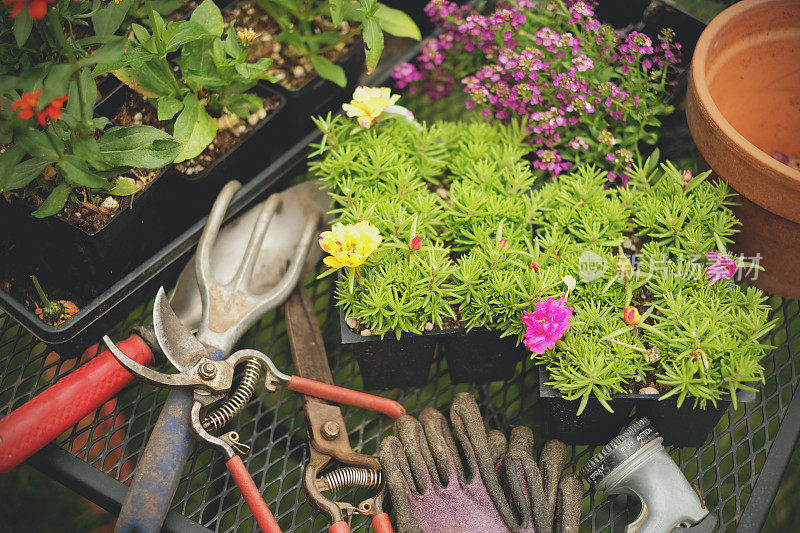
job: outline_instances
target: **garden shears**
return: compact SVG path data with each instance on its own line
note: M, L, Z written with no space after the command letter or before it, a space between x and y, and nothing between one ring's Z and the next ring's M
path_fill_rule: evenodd
M330 533L349 533L349 527L345 519L356 514L372 516L372 525L376 533L394 533L388 515L382 509L387 487L381 475L381 467L377 457L356 452L351 447L340 407L324 400L329 399L317 394L306 395L303 399L309 443L310 460L304 470L302 483L308 502L327 516L331 522ZM329 366L319 325L316 318L313 305L304 287L299 286L285 303L287 330L295 369L300 374L333 387L333 377ZM376 489L376 494L355 506L347 502L334 501L323 494L349 488ZM398 402L382 398L390 408L380 410L395 420L406 412ZM339 467L331 469L331 464Z
M103 337L105 344L120 364L137 377L157 386L173 389L192 391L192 401L188 424L195 437L221 450L226 458L226 464L259 526L268 533L277 533L281 530L237 453L244 453L250 448L240 441L237 431L228 431L219 435L212 434L229 420L231 415L242 408L241 384L232 396L210 412L209 407L222 401L231 390L235 368L241 364L246 365L242 381L247 381L250 394L262 369L266 371L264 385L266 390L274 393L279 385L302 394L384 413L395 419L406 413L401 405L391 400L297 376L290 376L279 371L269 357L259 351L250 349L239 350L220 360L182 324L172 309L162 287L158 293L154 306L154 319L157 339L167 357L180 372L176 374L165 374L140 364L123 353L107 335Z

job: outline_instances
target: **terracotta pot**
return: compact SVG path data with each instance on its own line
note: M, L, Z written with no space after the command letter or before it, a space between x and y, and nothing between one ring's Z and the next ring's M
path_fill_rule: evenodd
M797 164L800 160L800 0L745 0L727 9L710 23L698 41L691 65L686 107L688 125L701 156L720 178L728 182L740 195L740 205L733 210L743 225L732 249L751 257L761 254L761 264L766 270L750 281L768 292L791 298L800 298L800 171ZM780 162L769 155L777 150L790 157L789 165Z

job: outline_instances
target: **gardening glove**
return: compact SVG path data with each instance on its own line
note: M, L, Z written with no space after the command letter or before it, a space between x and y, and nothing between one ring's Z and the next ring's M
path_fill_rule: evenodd
M382 469L396 513L398 533L447 533L473 531L492 532L577 532L580 518L580 507L583 493L581 484L575 475L561 475L567 458L566 445L556 440L545 443L538 465L533 458L533 432L527 427L514 427L507 442L504 434L496 430L487 432L474 397L466 392L456 396L450 408L451 429L443 415L434 409L425 409L417 419L407 415L400 418L394 424L394 436L387 437L381 442L379 456Z

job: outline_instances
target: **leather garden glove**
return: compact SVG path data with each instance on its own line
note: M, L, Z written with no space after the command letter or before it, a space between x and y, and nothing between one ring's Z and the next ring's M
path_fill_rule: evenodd
M474 397L466 392L456 396L450 408L451 429L443 415L434 409L423 410L418 420L408 415L399 418L394 425L394 436L387 437L381 442L379 456L383 472L396 513L398 533L517 532L556 532L576 533L578 529L583 489L576 475L561 475L567 458L566 445L556 440L545 443L538 465L533 456L533 432L527 427L514 427L507 442L505 435L495 429L487 432Z

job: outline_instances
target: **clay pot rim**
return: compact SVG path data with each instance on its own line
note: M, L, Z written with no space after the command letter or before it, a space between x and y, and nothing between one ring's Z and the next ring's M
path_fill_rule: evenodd
M772 171L773 175L782 175L793 182L795 186L800 187L800 171L778 161L752 143L735 129L719 110L709 90L705 66L707 62L711 45L716 39L717 35L727 27L730 22L743 16L752 9L761 7L768 4L783 4L790 6L794 5L794 0L743 0L727 8L713 19L702 33L695 47L690 69L690 83L697 94L699 100L705 107L707 113L719 127L720 131L734 144L740 146L747 154Z

